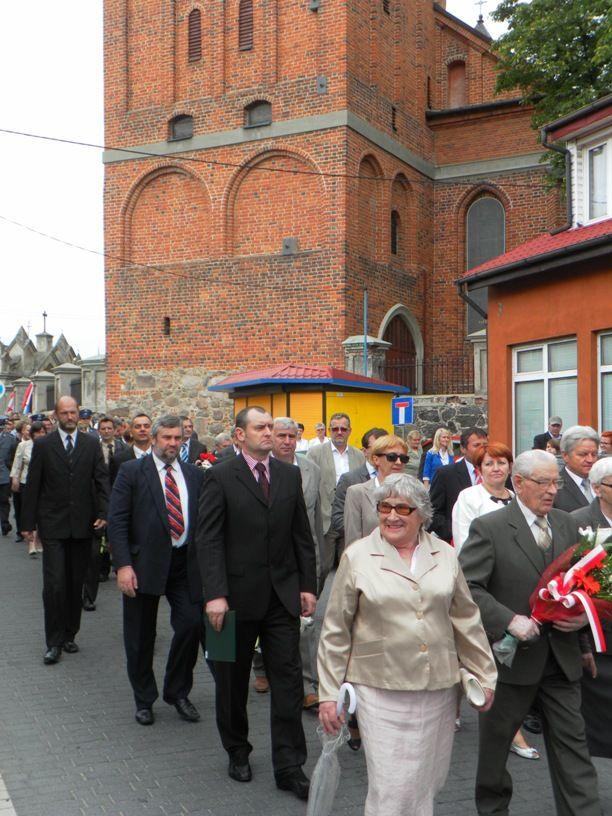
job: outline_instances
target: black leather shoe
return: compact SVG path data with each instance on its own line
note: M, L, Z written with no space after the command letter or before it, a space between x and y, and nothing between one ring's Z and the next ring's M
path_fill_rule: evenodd
M55 664L59 661L61 656L62 648L57 646L52 647L48 648L44 655L43 661L45 665L50 665Z
M83 610L88 611L95 611L96 609L96 604L88 600L84 600L82 604Z
M198 711L188 698L178 698L173 704L181 718L186 721L191 722L196 722L200 721L200 715Z
M73 654L79 652L79 648L77 644L73 641L66 641L63 645L63 649L66 653Z
M310 782L303 772L301 767L296 768L284 773L276 778L276 784L278 788L292 793L299 799L304 800L308 800Z
M154 715L152 709L148 708L143 708L136 711L135 715L135 719L138 724L145 726L152 725L154 722Z
M243 757L234 758L230 757L228 772L229 777L236 781L241 782L249 782L252 778L252 771L248 759L244 759Z
M538 715L533 712L529 712L525 717L523 721L523 727L528 731L533 734L542 734L542 724L540 719Z

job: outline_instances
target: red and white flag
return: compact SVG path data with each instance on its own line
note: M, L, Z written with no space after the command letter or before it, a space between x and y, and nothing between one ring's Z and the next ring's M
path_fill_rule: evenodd
M7 412L13 412L15 409L15 404L16 394L15 390L13 390L9 398L6 408Z
M32 401L34 386L32 382L30 382L25 391L21 407L21 411L24 415L31 411Z

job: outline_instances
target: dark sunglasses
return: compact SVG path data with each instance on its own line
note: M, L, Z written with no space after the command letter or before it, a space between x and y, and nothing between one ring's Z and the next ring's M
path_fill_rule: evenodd
M336 433L340 432L344 433L348 433L350 429L348 427L344 427L340 426L340 427L331 426L330 429L331 432L336 432Z
M382 454L389 462L394 463L399 459L402 464L407 464L409 461L409 457L407 454L389 453Z
M393 505L385 501L382 501L377 504L377 509L379 513L386 515L390 514L394 509L397 515L406 517L412 514L417 509L406 504Z

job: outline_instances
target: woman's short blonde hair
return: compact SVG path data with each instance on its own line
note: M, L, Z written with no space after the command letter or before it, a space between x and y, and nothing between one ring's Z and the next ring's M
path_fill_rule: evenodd
M413 429L407 434L407 438L409 439L413 438L417 438L420 440L422 439L422 435L420 431Z
M372 447L371 455L384 455L390 448L398 446L402 448L403 452L407 454L407 445L401 437L395 435L387 434L376 439Z
M452 452L453 447L452 440L452 435L451 431L447 428L442 427L438 428L434 435L433 442L431 449L432 451L437 453L440 449L440 438L443 433L448 433L451 438L451 442L448 448L449 452L453 453Z

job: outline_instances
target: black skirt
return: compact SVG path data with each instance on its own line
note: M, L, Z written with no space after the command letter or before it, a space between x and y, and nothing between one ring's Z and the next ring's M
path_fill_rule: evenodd
M588 747L591 755L597 757L612 758L612 652L603 654L595 654L595 660L597 668L597 678L593 679L586 671L583 675L582 680L582 712L585 722ZM612 637L611 633L605 632L608 638Z

